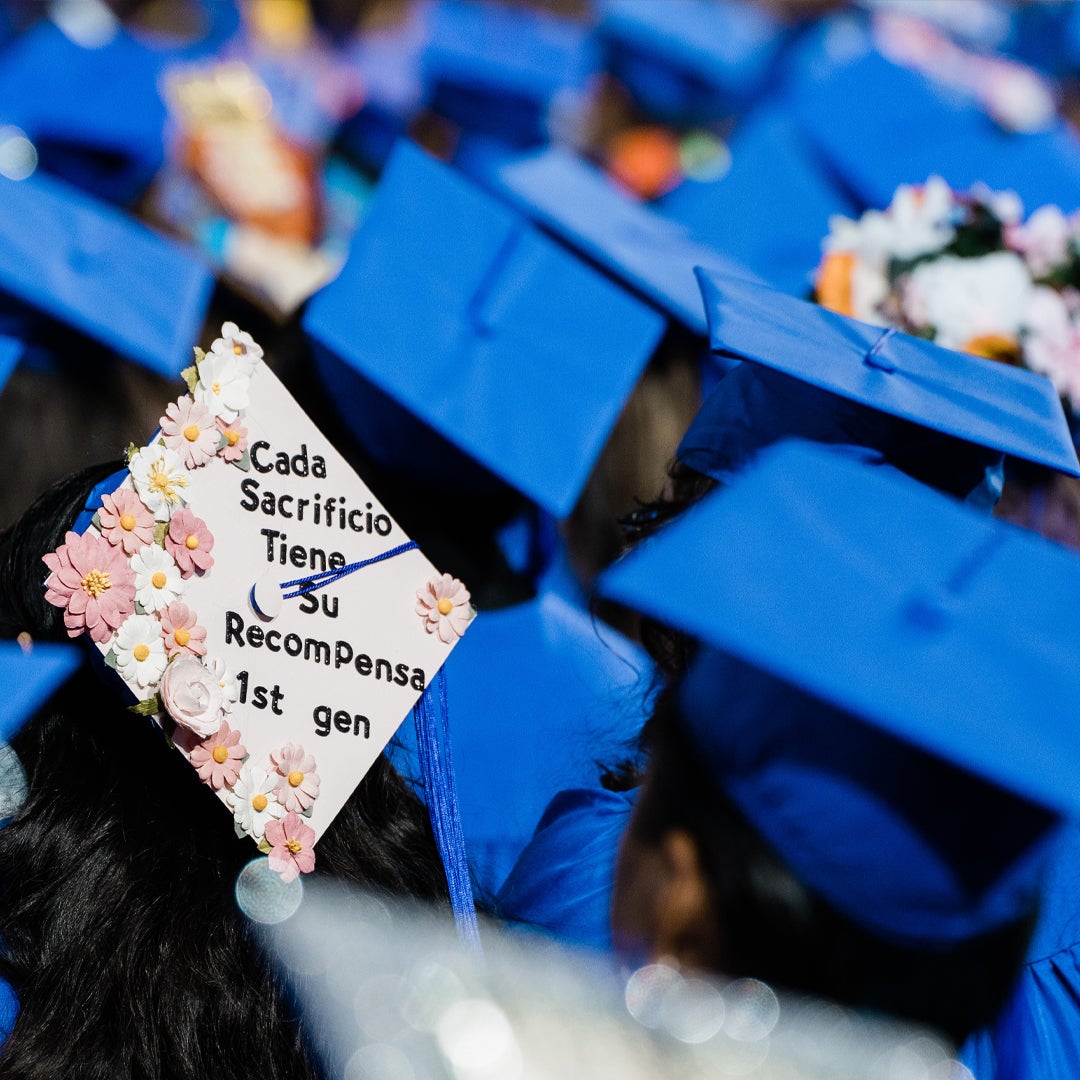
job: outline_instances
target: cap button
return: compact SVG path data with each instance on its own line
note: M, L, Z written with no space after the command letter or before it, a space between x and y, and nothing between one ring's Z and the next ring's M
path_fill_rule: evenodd
M279 583L275 579L274 571L269 571L261 576L252 587L249 596L250 605L254 613L263 620L269 621L276 618L280 615L283 605L282 591Z

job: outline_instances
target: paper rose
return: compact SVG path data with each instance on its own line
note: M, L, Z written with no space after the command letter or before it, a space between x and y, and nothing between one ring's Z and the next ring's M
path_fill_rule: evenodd
M223 696L222 708L226 714L231 713L240 696L238 680L221 659L216 657L209 657L204 660L204 664L217 680Z
M160 614L160 618L166 651L169 657L184 653L203 657L206 652L205 640L207 632L205 627L198 625L196 613L184 603L177 601L169 604Z
M295 812L288 812L281 821L272 822L266 826L265 835L271 847L268 858L270 867L279 873L285 883L291 882L301 873L308 873L314 869L315 861L313 845L315 838L315 831Z
M276 772L276 793L278 800L287 811L304 811L312 805L319 793L320 779L315 771L316 765L314 757L305 753L301 745L289 742L279 749L271 752L270 758Z
M448 644L461 637L471 620L470 594L461 581L448 574L444 574L431 580L416 593L417 601L416 611L424 620L425 629L429 633L437 633L441 641Z
M143 548L130 558L130 566L135 575L136 592L135 599L146 611L161 611L180 596L183 590L183 584L180 572L172 556L161 548L154 545Z
M181 655L169 664L161 678L159 692L165 709L177 724L203 737L211 736L219 730L223 719L222 703L223 699L222 689L216 676L197 659L189 655Z
M237 779L226 797L226 801L232 810L236 821L244 832L259 840L264 835L264 831L286 812L277 801L274 792L276 777L267 774L263 769L250 765L245 765L240 769Z
M248 431L246 427L237 421L227 422L219 418L216 422L217 429L223 440L217 454L229 462L240 461L248 448Z
M130 556L143 547L154 543L154 517L134 491L122 487L113 493L104 495L98 514L102 534L109 543L122 549L125 555Z
M154 443L135 452L128 462L129 470L136 489L144 503L153 513L157 521L168 521L174 511L185 506L188 477L181 458L175 451Z
M73 532L66 533L64 543L54 552L44 555L43 560L51 572L46 581L46 601L64 610L64 623L70 638L78 637L85 630L96 643L105 644L134 610L135 578L122 551L115 547L91 530L81 536Z
M250 377L238 365L236 356L213 352L206 354L198 366L199 380L194 391L195 401L205 405L211 414L227 421L235 420L239 412L247 407Z
M232 728L223 720L218 731L197 744L190 750L189 759L201 779L217 791L233 786L237 782L243 761L247 753L246 748L240 744L241 732Z
M118 630L114 646L117 672L129 683L134 683L142 690L150 690L157 684L166 668L167 660L161 627L157 619L150 615L132 614Z
M165 416L160 417L161 435L166 447L177 453L187 469L204 465L216 455L220 439L215 420L205 405L194 401L189 396L185 395L167 406Z
M248 375L253 373L258 362L263 356L263 350L247 331L240 331L236 323L230 321L223 324L220 337L215 339L211 346L211 352L228 358L239 365L241 370Z
M214 544L214 539L204 521L196 516L191 510L185 508L176 512L170 520L164 541L164 548L174 560L183 578L187 578L197 571L203 572L211 568L214 561L211 554Z

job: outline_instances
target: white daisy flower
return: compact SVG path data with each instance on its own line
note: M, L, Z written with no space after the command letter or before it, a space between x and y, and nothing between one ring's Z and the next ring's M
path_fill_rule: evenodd
M240 696L239 684L237 678L221 659L216 657L207 657L203 659L204 664L219 681L223 696L222 708L225 714L231 713Z
M186 505L186 495L189 479L181 457L174 451L158 444L154 444L136 451L129 461L128 466L135 487L144 504L153 512L157 521L169 521L173 511Z
M204 356L198 366L199 380L194 391L195 400L205 405L213 415L229 422L236 419L240 411L248 406L250 377L237 362L237 356L212 351Z
M136 592L135 599L145 610L159 612L167 608L170 603L180 597L184 589L184 584L180 570L171 554L154 544L142 548L131 557L129 564L135 575Z
M236 821L245 832L257 839L263 838L267 823L283 816L286 809L277 801L274 791L279 778L275 775L268 775L263 769L250 765L243 765L232 788L226 795L226 803L232 810Z
M241 371L249 376L253 373L259 360L263 358L263 348L256 343L248 332L239 330L237 324L230 321L223 324L220 337L215 339L211 347L211 352L231 359L239 365Z
M142 690L150 690L156 687L167 665L167 658L161 624L154 616L134 614L127 618L118 630L114 643L117 670L127 683L136 685Z

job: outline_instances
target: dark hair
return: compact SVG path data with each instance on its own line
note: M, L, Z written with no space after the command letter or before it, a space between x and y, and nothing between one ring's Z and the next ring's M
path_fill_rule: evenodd
M127 711L120 686L114 690L86 667L12 741L29 779L27 803L0 833L0 972L20 997L20 1015L0 1057L0 1076L309 1077L317 1073L307 1031L278 976L258 949L251 926L234 901L236 875L256 854L250 840L237 838L218 800L151 722ZM446 903L447 886L425 809L387 760L381 755L319 842L316 873L354 882L370 890ZM42 554L57 547L91 487L118 466L91 468L50 488L0 540L0 637L27 632L36 640L65 640L61 611L44 602Z
M656 845L669 830L684 829L697 845L721 945L714 964L730 977L755 977L789 990L820 995L850 1005L934 1026L959 1043L970 1033L992 1021L1004 1003L1022 963L1036 914L953 947L938 950L910 948L887 941L858 926L801 881L727 796L717 788L681 723L673 689L659 696L650 733L652 756L647 780L640 795L631 828L642 842Z

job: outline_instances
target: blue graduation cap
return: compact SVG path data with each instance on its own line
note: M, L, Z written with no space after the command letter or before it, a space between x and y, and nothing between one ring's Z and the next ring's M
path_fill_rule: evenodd
M0 706L0 739L8 742L62 684L81 664L80 650L74 646L38 643L27 649L12 641L0 641L0 683L4 688L3 702Z
M499 202L412 145L400 144L387 166L363 227L356 233L342 274L310 301L304 319L320 371L338 407L365 449L384 465L443 483L481 490L498 478L561 519L571 512L618 415L663 332L663 319L560 248Z
M843 182L869 207L886 207L900 183L924 183L929 175L941 175L953 188L965 190L982 181L995 189L1013 189L1030 208L1050 203L1071 209L1080 204L1080 139L1060 120L1046 130L1030 133L1010 133L999 127L974 100L934 83L921 74L888 61L876 51L870 50L837 64L814 66L823 74L798 78L789 89L790 107L798 123Z
M557 93L581 88L596 66L595 52L588 27L580 22L523 7L511 7L481 0L441 0L431 14L431 39L423 55L422 70L430 88L432 109L466 129L495 135L520 146L547 140L546 117L549 104Z
M17 338L0 334L0 392L20 360L24 350L24 343Z
M1070 648L1080 630L1080 562L1066 549L959 505L899 475L872 469L811 443L788 442L769 449L732 485L707 497L603 574L602 593L694 636L704 644L679 693L684 723L718 784L805 882L851 918L883 937L921 946L959 941L1030 913L1057 813L1080 814L1080 733L1072 719L1080 681Z
M682 0L678 3L657 4L650 0L600 0L598 34L605 46L605 68L628 88L644 110L662 119L680 122L707 121L753 101L767 83L785 36L781 24L758 6L734 0L721 4L706 0Z
M190 342L197 339L215 279L203 263L191 250L158 234L119 211L55 179L37 174L21 182L0 178L0 293L79 331L160 374L173 377L190 363Z
M856 205L790 117L790 110L764 105L750 112L738 125L729 142L730 167L721 177L711 180L688 179L657 201L656 210L686 227L703 242L735 260L774 287L794 295L809 295L812 274L820 259L822 238L827 235L832 214L855 215Z
M470 864L478 888L493 896L532 835L551 797L564 788L598 783L601 770L633 755L633 746L644 719L643 692L650 685L651 667L641 650L560 597L547 593L527 603L482 614L452 653L446 671L453 755L463 827ZM399 732L400 746L387 752L406 775L415 775L413 736L405 724Z
M695 334L705 336L708 330L692 268L698 265L714 266L734 275L750 276L749 272L725 256L696 241L685 228L661 216L616 189L601 172L564 149L550 149L509 162L494 174L495 188L548 231Z
M1003 453L1079 476L1080 468L1060 401L1048 379L1027 371L947 349L894 330L870 325L730 275L700 268L698 274L710 326L712 349L726 356L748 361L721 381L695 418L678 451L679 460L714 479L727 480L757 451L787 434L862 449L935 487L963 496L980 481L987 466Z

